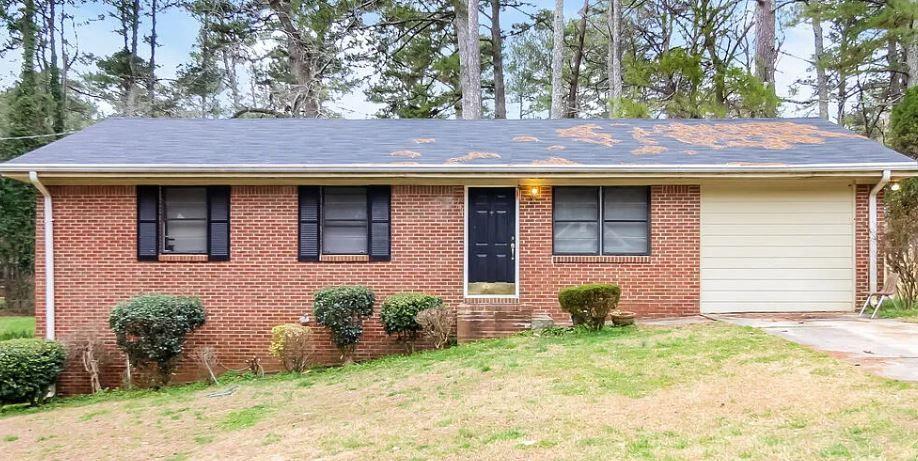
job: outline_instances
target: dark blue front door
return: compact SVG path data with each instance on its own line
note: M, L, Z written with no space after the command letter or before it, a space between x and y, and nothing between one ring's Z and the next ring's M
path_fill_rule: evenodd
M469 188L468 234L469 282L494 282L515 283L515 254L516 238L515 234L516 222L515 210L516 188Z

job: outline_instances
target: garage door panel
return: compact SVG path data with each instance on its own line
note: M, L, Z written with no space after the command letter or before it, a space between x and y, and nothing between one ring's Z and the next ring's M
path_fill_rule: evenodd
M742 213L773 214L777 215L786 214L808 214L817 209L826 213L846 213L851 210L849 205L838 200L822 201L790 201L769 200L765 201L729 201L709 203L705 209L712 213L727 213L731 214Z
M703 271L710 268L725 269L733 269L737 268L752 269L847 269L851 267L850 257L844 258L840 257L836 258L811 258L801 257L779 258L748 258L744 257L724 258L704 258L703 256L701 267Z
M734 245L732 246L702 246L701 254L702 258L730 257L735 258L763 258L767 259L780 258L842 258L849 257L852 251L850 246L811 246L807 247L793 246L780 246Z
M761 312L809 312L842 311L850 309L849 303L827 302L821 302L811 301L804 304L777 304L770 302L745 302L741 303L730 301L732 302L709 302L705 304L704 312L709 313Z
M777 269L756 269L734 268L723 269L707 268L705 270L703 283L712 280L730 280L735 281L764 279L773 281L796 280L842 280L849 284L852 277L852 270L847 268L838 269L826 268L814 269L810 268L798 269L781 268Z
M835 291L850 292L850 275L848 278L836 279L806 278L774 280L768 279L715 279L706 277L701 286L702 290L715 291L755 291L759 292L776 290L783 291L795 291L810 290L815 286L826 291Z
M706 221L702 230L702 238L710 236L769 236L773 235L790 236L847 235L851 236L851 223L835 224L818 223L814 224L789 224L777 222L772 222L755 226L750 226L741 223L727 224L715 224Z
M703 185L701 213L701 302L703 312L850 310L853 306L853 244L853 190L846 184L792 182L764 184L740 187Z
M728 236L705 235L700 238L703 246L708 248L717 247L751 246L768 247L843 247L850 250L852 245L850 234L840 235L750 235Z
M735 302L739 303L750 302L772 302L778 304L799 304L809 302L844 303L850 303L852 296L850 290L784 290L762 291L744 291L740 290L730 291L722 291L708 290L705 300L713 302Z
M737 212L732 214L724 213L707 213L705 218L709 224L738 224L749 225L766 224L778 222L787 222L795 224L815 224L819 225L828 224L850 224L850 216L846 214L823 212L814 210L812 213L786 214L773 214Z

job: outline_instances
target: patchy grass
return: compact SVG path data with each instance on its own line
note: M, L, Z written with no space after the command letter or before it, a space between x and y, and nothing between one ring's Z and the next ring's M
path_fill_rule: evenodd
M34 317L28 316L0 316L0 340L31 337L34 336L35 321Z
M918 302L914 303L915 308L907 309L902 301L898 299L893 299L891 302L887 301L881 308L878 314L878 317L883 318L894 318L908 322L918 323ZM870 309L868 312L872 312Z
M4 455L13 459L73 458L90 459L109 456L114 445L123 458L268 458L272 457L358 459L608 459L610 452L623 459L915 459L918 455L918 385L875 378L848 364L755 330L719 324L702 324L676 328L629 328L590 333L531 334L406 356L395 356L347 367L314 370L302 375L283 375L256 380L234 379L238 390L230 396L210 398L200 385L173 387L161 392L116 392L98 396L55 401L50 408L11 411L0 420L0 434L15 434L18 438L3 444Z

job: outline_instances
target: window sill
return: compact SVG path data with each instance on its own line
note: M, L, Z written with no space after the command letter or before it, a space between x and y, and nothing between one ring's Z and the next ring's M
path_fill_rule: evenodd
M575 263L620 263L647 264L651 263L651 255L554 255L551 262L556 264Z
M369 262L369 255L324 255L320 255L319 262Z
M161 254L157 256L159 262L208 262L209 258L207 254Z

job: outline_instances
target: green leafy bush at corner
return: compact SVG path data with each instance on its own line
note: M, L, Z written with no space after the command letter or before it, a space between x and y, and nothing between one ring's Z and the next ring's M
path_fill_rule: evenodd
M346 364L353 361L353 353L363 333L363 320L371 315L375 301L375 293L365 286L354 285L332 287L319 290L315 295L313 309L317 322L331 330L333 340L338 348L342 351L342 357Z
M205 321L205 312L202 302L197 298L193 297L158 294L148 294L135 297L118 304L110 314L109 323L116 336L117 344L128 356L132 365L143 368L152 365L156 367L160 385L168 384L184 345L187 334L202 326Z
M611 284L586 284L583 285L565 288L560 291L558 299L562 309L570 314L574 325L583 325L592 330L599 330L603 328L607 315L617 307L620 297L621 291L619 286Z
M29 402L34 405L42 402L49 389L56 381L64 366L67 356L66 349L61 343L34 338L8 340L0 342L0 404Z
M380 312L380 317L386 333L390 335L396 334L399 340L404 342L407 352L414 352L414 343L418 337L422 327L416 320L417 315L422 311L442 306L443 300L438 297L421 293L399 293L388 297L382 305Z
M269 349L272 356L281 360L282 364L287 371L302 372L307 368L313 352L312 341L312 330L308 327L296 324L283 324L272 327L272 341Z

